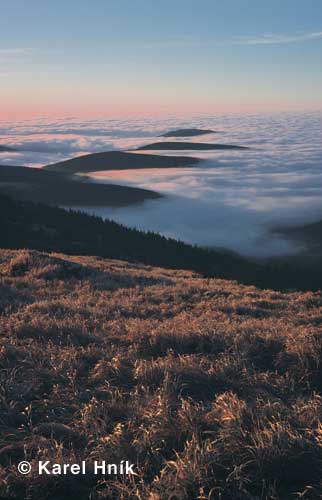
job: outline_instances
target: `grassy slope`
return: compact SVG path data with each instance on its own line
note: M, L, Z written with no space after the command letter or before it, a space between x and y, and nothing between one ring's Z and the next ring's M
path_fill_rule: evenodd
M51 172L36 168L5 166L0 166L0 191L21 200L47 203L55 205L80 206L127 206L133 204L140 203L147 199L153 199L162 197L157 193L150 190L111 184L99 184L89 182L84 179L64 173Z
M87 257L71 257L27 251L0 251L1 314L0 319L1 341L0 358L1 392L0 495L2 499L57 500L82 499L113 499L188 500L197 498L231 500L322 498L322 457L321 422L322 415L321 330L322 298L320 293L282 293L242 286L233 282L203 278L186 271L173 271ZM127 459L137 464L138 475L130 481L115 476L99 484L100 476L70 476L50 478L33 473L25 477L17 474L16 465L22 459L33 461L44 459L63 463L104 458L114 463Z

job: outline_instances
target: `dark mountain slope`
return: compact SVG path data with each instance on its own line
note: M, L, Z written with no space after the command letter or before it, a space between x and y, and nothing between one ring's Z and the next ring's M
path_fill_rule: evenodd
M132 153L117 151L108 151L110 152L95 153L74 158L54 164L49 165L45 167L46 170L60 172L79 173L109 170L144 169L145 168L170 168L196 165L200 161L198 158L154 155Z
M178 129L167 132L161 135L160 137L188 137L204 135L208 134L217 133L216 131L208 129L188 128L184 128L182 129Z
M0 153L3 152L13 152L16 150L12 148L7 146L0 145Z
M16 199L28 201L41 202L54 205L79 206L125 206L142 202L147 199L153 199L162 197L157 192L138 188L108 184L100 184L91 182L84 178L45 170L41 169L22 167L0 166L0 191L5 194L11 195Z
M250 149L243 146L224 144L197 143L191 142L171 142L165 141L167 142L158 142L139 147L137 150L198 150L237 150Z

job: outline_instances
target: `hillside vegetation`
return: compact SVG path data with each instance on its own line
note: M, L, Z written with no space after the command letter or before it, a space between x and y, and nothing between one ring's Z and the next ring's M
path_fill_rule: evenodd
M18 202L0 194L0 248L30 248L39 250L60 252L71 254L92 255L178 269L187 269L197 271L208 277L217 277L237 280L245 284L254 284L262 288L313 290L321 289L322 279L322 261L320 256L311 259L309 255L301 257L276 258L265 262L254 262L223 250L208 249L190 245L149 231L145 232L125 227L112 221L74 211L69 211L40 204Z
M91 257L76 257L25 250L1 250L0 255L0 324L1 338L0 361L1 388L0 499L58 500L93 499L188 500L192 499L251 500L318 499L322 494L322 408L321 337L322 301L321 292L295 292L283 293L243 286L231 281L204 278L187 271L174 271ZM45 459L60 463L105 459L114 462L127 459L135 463L137 475L131 477L113 476L105 480L100 476L39 476L35 469L27 476L18 475L16 467L19 460L29 460L32 464Z
M0 194L0 248L30 248L48 251L56 251L71 254L98 255L103 257L142 262L148 264L192 269L207 273L215 273L219 276L233 277L236 273L240 276L254 278L257 267L250 264L243 258L222 252L210 251L150 232L145 232L123 226L111 220L106 220L75 211L52 207L40 204L19 202Z

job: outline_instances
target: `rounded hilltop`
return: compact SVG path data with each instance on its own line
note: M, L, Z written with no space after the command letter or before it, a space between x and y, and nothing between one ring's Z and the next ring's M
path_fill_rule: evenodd
M217 133L219 132L210 129L188 128L180 128L182 129L178 129L172 130L160 135L159 137L188 137L204 135L209 134Z

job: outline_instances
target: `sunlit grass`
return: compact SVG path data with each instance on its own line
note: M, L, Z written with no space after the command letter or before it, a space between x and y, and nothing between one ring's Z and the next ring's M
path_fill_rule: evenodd
M0 429L0 497L9 499L147 499L151 500L186 499L314 499L322 496L322 370L322 298L320 292L297 292L283 293L243 286L231 281L204 279L189 271L173 271L90 257L71 257L22 250L0 252L0 320L1 340ZM16 465L22 459L34 462L45 459L61 463L107 459L112 463L127 459L136 464L137 475L129 479L114 476L105 480L95 475L55 477L39 476L36 471L24 477L17 474Z

